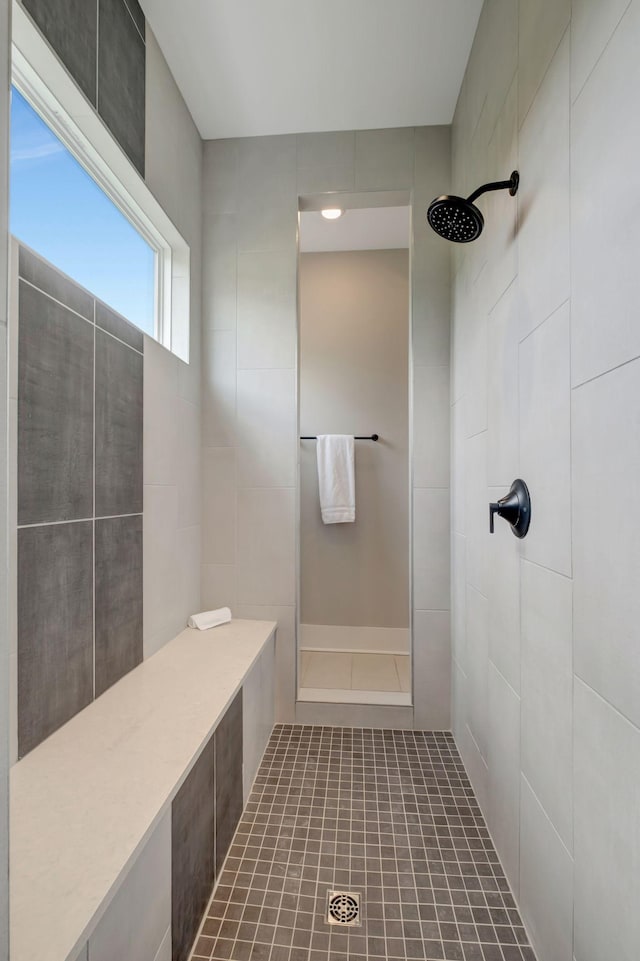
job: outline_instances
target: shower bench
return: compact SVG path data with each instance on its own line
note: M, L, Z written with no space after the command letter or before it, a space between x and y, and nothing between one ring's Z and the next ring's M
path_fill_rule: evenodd
M10 885L11 889L11 961L74 961L91 957L91 961L165 961L186 956L204 906L195 917L193 902L207 893L221 864L274 723L273 670L276 623L263 621L237 620L210 631L185 630L159 652L142 663L14 766L11 773ZM198 892L189 888L199 882Z

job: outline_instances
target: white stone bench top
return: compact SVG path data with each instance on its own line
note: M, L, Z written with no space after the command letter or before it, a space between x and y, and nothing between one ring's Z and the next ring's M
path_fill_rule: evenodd
M229 624L203 632L186 629L159 652L142 663L20 761L11 769L10 818L11 961L68 961L84 945L136 857L165 811L276 627L274 622L235 620Z

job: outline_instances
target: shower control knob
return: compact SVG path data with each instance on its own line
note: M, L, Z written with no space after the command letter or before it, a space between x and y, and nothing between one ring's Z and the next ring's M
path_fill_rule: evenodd
M490 503L489 507L490 513L490 533L494 534L494 518L495 514L507 520L511 526L513 534L519 538L524 538L528 531L531 518L531 500L527 486L523 480L517 478L511 486L509 493L495 503Z

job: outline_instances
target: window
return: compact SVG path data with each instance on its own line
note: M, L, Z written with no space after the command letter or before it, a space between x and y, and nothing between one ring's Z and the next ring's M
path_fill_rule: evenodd
M10 229L15 236L148 334L158 338L158 250L148 242L15 87L12 91L11 122Z

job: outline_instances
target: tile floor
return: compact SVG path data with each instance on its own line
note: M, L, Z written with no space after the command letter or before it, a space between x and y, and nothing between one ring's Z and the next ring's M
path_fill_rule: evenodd
M445 733L350 729L280 725L275 728L194 949L192 961L364 961L387 958L426 961L536 961L451 734ZM327 891L337 889L362 893L362 926L345 928L325 923Z
M347 652L342 653L325 651L302 651L300 658L300 687L310 689L336 689L363 691L396 692L409 693L411 688L409 655L400 655Z

